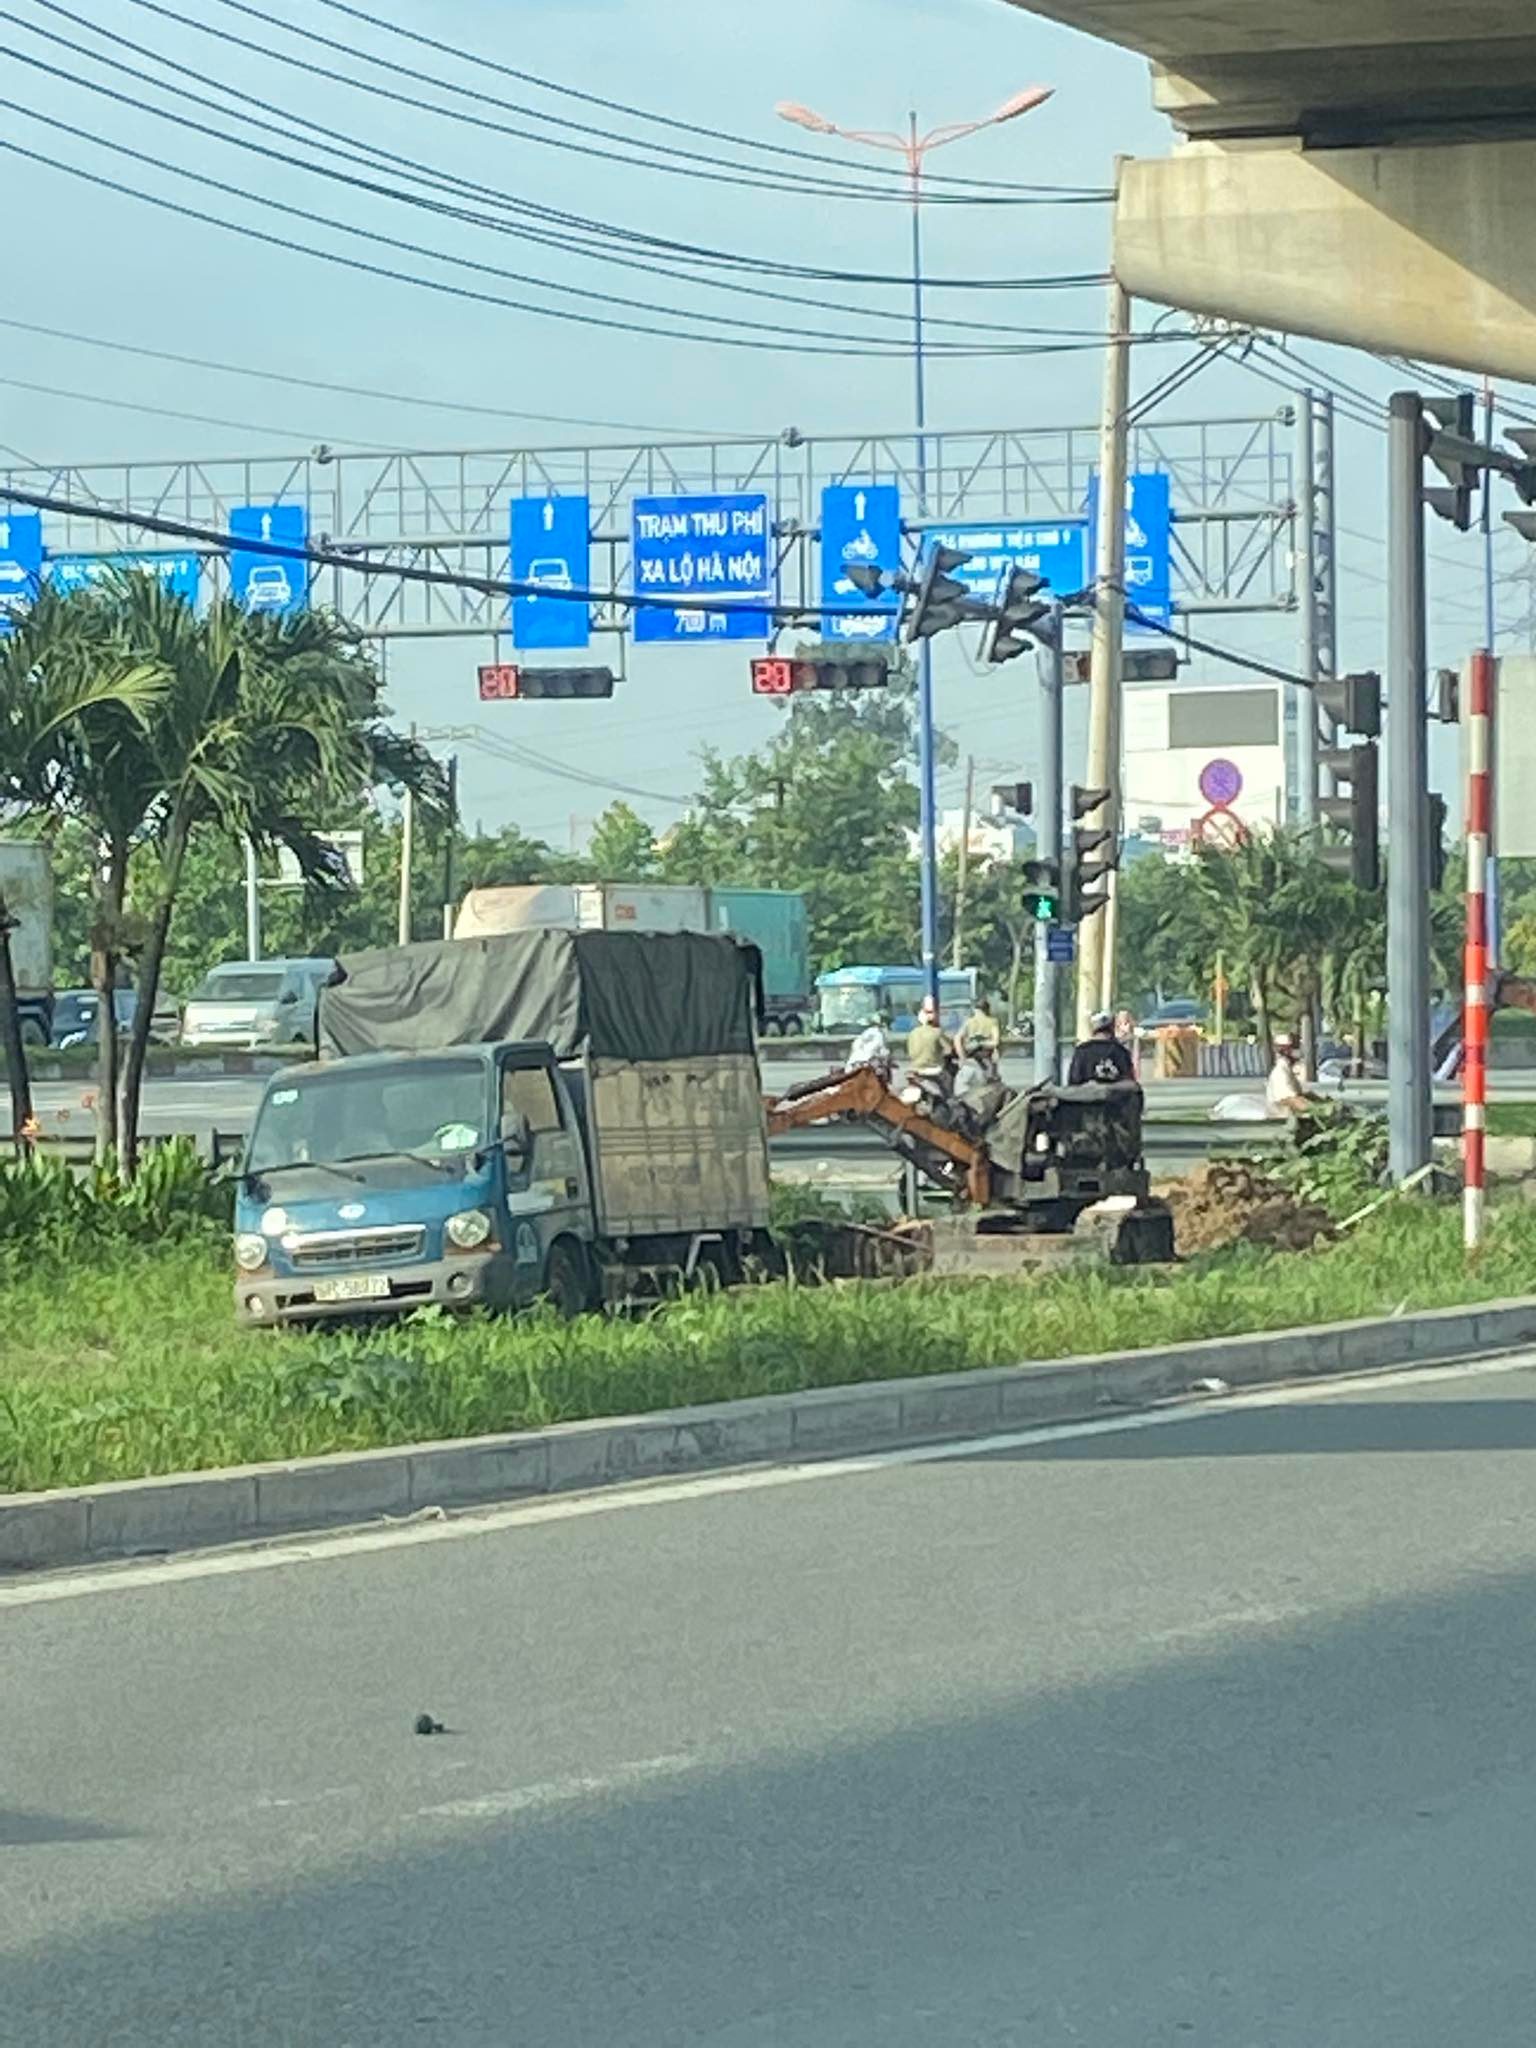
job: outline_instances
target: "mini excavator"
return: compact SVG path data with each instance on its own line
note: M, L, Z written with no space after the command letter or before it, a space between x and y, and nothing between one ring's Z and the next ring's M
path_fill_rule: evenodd
M995 1270L1008 1241L1075 1234L1097 1239L1113 1264L1167 1261L1174 1256L1172 1213L1153 1195L1142 1154L1142 1094L1134 1083L1012 1090L997 1081L958 1099L932 1087L912 1086L899 1092L881 1067L861 1066L803 1082L765 1102L770 1136L842 1120L866 1124L906 1163L953 1199L951 1217L936 1235L937 1269L964 1270L967 1243L995 1255L982 1262Z

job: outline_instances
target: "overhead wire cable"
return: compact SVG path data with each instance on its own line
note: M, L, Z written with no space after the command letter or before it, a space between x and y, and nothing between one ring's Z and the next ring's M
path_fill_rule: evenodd
M0 315L0 328L217 374L251 378L336 395L499 419L528 421L545 425L600 429L604 431L698 438L700 430L524 411L463 400L402 393L369 386L351 385L284 372L271 368L188 354Z
M749 334L704 334L533 303L446 280L421 276L340 251L323 248L211 213L0 137L0 150L184 219L191 219L270 246L394 282L409 284L455 298L588 327L765 352L905 361L911 350L896 340L859 343L855 337L835 336L833 343L804 339L804 332L777 340L760 340ZM931 352L940 358L1021 357L1090 351L1104 346L1103 340L990 347L941 342ZM181 167L168 167L155 158L57 120L51 125L156 169L174 168L181 177L205 185L218 183ZM435 252L370 231L325 221L321 223L387 246L407 248L439 261ZM310 220L316 216L237 187L224 187L239 197ZM0 107L46 122L48 118L17 102L0 99ZM633 303L614 296L565 287L581 298ZM514 275L458 257L458 265L493 275ZM741 321L735 324L783 334L773 325ZM673 316L721 321L725 316ZM538 288L551 289L540 280L532 280Z
M12 58L112 101L291 169L302 170L359 191L572 254L676 279L676 270L644 259L573 247L569 239L487 220L480 216L289 155L194 118L138 102L129 95L93 80L80 78L29 54L12 50ZM326 225L420 255L549 291L588 297L645 311L666 312L665 305L478 263L473 259L439 251L278 202L268 196L265 202L292 216L321 219ZM862 320L881 320L910 328L911 314L889 308L848 306L725 279L688 279L701 287ZM1021 335L1076 340L1093 339L1093 330L1043 327L933 315L929 326L994 336ZM778 334L782 323L760 323L739 315L715 314L705 309L687 308L683 316L702 322L736 323ZM197 181L239 196L254 196L219 180L198 176ZM193 176L179 165L161 164L162 168ZM804 329L808 333L826 336L827 330ZM159 91L175 90L150 81ZM903 338L902 354L910 347Z
M601 161L698 180L703 165L712 184L816 198L850 198L909 204L907 192L866 186L831 178L791 183L751 167L721 166L717 156L674 150L660 156L636 156L559 136L542 134L457 107L446 107L295 55L273 43L270 31L281 26L291 35L328 47L351 60L368 62L419 87L425 83L503 112L511 111L567 129L603 135L601 131L422 74L311 31L275 22L270 14L227 0L221 2L258 20L267 32L266 41L258 41L194 16L180 15L156 0L128 0L162 18L314 77L446 119ZM929 196L932 204L1022 205L1039 202L997 197L965 198L937 191ZM658 146L610 136L644 149Z
M311 132L295 139L292 129L242 115L250 125L290 140L304 140L342 159L374 169L405 170L438 190L463 196L559 227L563 237L553 245L564 248L572 233L657 252L672 262L727 267L756 276L770 274L804 281L913 288L911 275L791 263L647 233L558 208L451 173L299 113L206 74L94 22L58 0L26 0L31 5L70 22L98 38L192 82L193 90L183 91L114 57L109 64L114 73L137 76L161 91L192 101L208 112L208 90ZM1107 285L1108 272L1091 272L1016 278L957 278L926 274L925 290L1073 290ZM86 45L13 16L7 17L31 33L107 67L110 61Z
M341 0L317 0L319 4L358 21L495 74L620 115L707 139L824 167L827 160L815 151L777 142L767 142L654 112L554 81L500 62L481 52L471 52L362 10ZM946 173L927 173L926 178L938 184L1030 195L1043 194L1093 202L1108 202L1114 198L1112 190L1001 181ZM875 167L885 176L903 178L907 175L897 168Z

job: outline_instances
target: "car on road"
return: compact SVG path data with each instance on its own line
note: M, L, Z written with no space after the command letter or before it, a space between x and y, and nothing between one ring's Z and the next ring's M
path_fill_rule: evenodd
M181 1042L186 1046L246 1049L270 1046L314 1045L318 991L335 969L334 959L317 957L224 963L211 971L189 996L182 1019Z
M98 1036L99 998L94 988L64 990L55 997L51 1042L54 1049L65 1050L95 1041ZM151 1043L173 1044L179 1034L180 1014L174 998L163 993L156 999L151 1024ZM126 1036L132 1029L137 1010L137 992L129 988L115 991L114 1008L117 1035Z

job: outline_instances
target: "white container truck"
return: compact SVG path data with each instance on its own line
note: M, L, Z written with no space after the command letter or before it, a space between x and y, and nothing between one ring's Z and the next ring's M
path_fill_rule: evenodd
M578 931L708 932L711 928L707 890L697 886L636 883L581 883L573 884L534 884L476 889L467 893L453 930L455 939L483 938L536 929Z
M12 963L18 994L23 1043L46 1046L50 1040L53 1004L53 944L54 900L52 867L49 849L41 842L0 840L0 899L13 925L10 937Z

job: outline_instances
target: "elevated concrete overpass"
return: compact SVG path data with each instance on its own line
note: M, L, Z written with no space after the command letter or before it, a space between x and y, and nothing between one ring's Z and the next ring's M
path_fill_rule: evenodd
M1010 0L1013 4L1140 52L1153 60L1153 99L1182 133L1172 157L1126 165L1116 219L1115 268L1132 293L1167 304L1384 351L1431 357L1476 372L1536 380L1536 0Z

